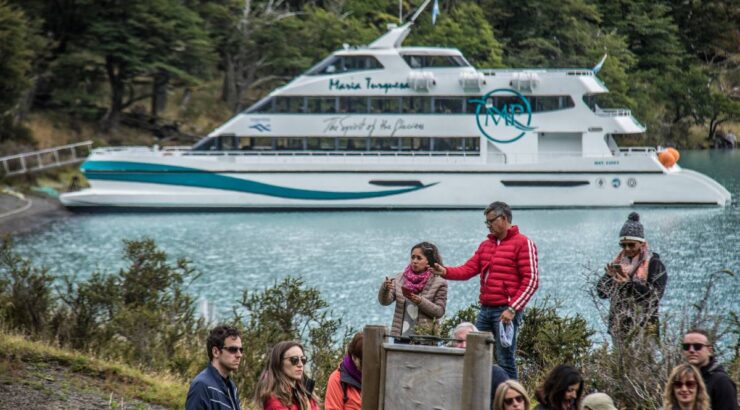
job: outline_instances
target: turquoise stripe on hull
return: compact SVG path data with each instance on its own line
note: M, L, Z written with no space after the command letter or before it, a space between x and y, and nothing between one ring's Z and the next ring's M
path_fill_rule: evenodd
M379 191L351 192L321 191L300 189L285 187L232 177L192 168L155 164L128 162L104 161L86 161L81 168L88 179L99 180L147 183L186 186L242 192L291 199L314 200L351 200L383 197L401 194L427 188L437 183L400 189Z

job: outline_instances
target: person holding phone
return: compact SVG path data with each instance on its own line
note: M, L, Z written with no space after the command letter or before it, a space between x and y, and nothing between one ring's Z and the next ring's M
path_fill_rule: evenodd
M598 297L610 300L609 321L609 333L614 337L619 334L628 335L641 328L645 328L649 334L658 335L658 305L665 291L668 279L666 269L657 253L651 252L645 239L644 230L638 213L632 211L619 233L619 243L621 250L612 261L606 266L604 275L600 279L597 285Z
M378 298L380 304L386 306L394 302L396 303L391 330L391 335L397 342L406 343L414 335L416 326L428 326L434 323L444 315L447 301L447 280L432 274L431 267L436 263L442 263L438 249L434 244L427 242L420 242L411 248L410 262L404 270L393 277L386 277L379 289Z
M303 347L300 343L292 341L283 341L276 344L269 353L265 367L255 388L254 400L259 408L266 410L319 410L319 399L313 392L314 381L306 377L304 370L307 360Z

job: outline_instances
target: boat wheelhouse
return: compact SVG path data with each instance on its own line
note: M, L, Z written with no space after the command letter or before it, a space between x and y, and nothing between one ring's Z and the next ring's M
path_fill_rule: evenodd
M619 148L613 135L641 133L646 129L627 109L602 109L595 103L597 95L609 92L594 69L530 69L484 70L474 68L457 49L401 46L412 25L412 21L389 31L366 47L344 47L211 132L191 148L132 147L96 149L81 167L92 188L62 195L61 202L70 207L257 209L476 209L494 200L503 200L515 207L583 207L654 205L724 205L730 202L730 193L715 181L699 173L659 161L654 147Z

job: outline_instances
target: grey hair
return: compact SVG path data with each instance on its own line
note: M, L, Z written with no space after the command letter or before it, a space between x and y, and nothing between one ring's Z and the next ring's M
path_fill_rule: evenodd
M469 329L472 332L478 332L477 328L473 323L469 322L462 322L456 326L453 331L451 336L454 338L456 334L460 331L465 329Z
M511 208L506 202L495 201L488 205L484 211L484 215L486 215L490 212L494 212L496 216L504 215L509 223L513 222L512 221L512 213Z

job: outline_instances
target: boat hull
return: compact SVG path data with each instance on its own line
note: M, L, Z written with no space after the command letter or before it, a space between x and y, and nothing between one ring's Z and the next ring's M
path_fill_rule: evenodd
M478 170L435 172L404 171L368 172L354 170L350 172L324 171L203 172L123 172L89 173L93 188L63 194L60 201L68 207L82 209L105 207L121 209L211 209L216 210L309 209L478 209L494 200L502 200L517 208L620 207L651 205L666 206L694 206L699 205L724 206L730 202L730 193L720 185L704 175L688 170L669 172L642 171L630 172L604 171L515 172Z

